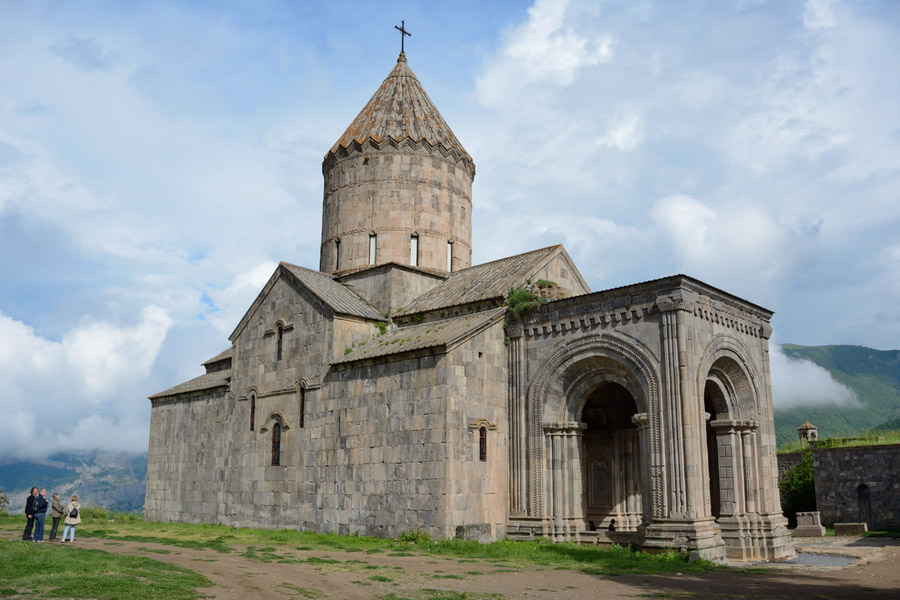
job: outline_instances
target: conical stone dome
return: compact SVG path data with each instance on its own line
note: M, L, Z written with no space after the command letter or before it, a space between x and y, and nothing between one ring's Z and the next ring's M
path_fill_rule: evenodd
M430 99L401 53L395 66L366 105L325 156L322 169L325 181L320 271L342 273L391 262L447 272L471 266L471 187L475 171L474 163Z
M471 158L465 150L422 87L420 82L408 65L405 53L401 53L396 65L366 105L343 134L331 148L329 153L337 153L341 148L348 149L355 144L360 145L369 140L379 143L389 140L400 142L407 139L416 142L426 142L432 146L441 146L447 151L453 152L471 162Z

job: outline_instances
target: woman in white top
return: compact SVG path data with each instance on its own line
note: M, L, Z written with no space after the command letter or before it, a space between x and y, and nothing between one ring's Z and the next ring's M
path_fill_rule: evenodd
M80 506L77 495L73 495L71 498L71 502L67 504L65 511L65 525L62 542L66 542L68 534L71 530L71 539L68 541L75 542L75 530L77 525L81 523Z

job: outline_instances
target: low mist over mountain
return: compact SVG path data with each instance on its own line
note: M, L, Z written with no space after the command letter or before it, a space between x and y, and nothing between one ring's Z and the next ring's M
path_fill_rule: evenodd
M36 462L18 460L0 461L0 488L6 492L10 500L9 512L20 512L24 510L24 502L31 486L45 487L48 491L48 498L54 492L59 492L62 499L66 500L76 493L84 506L97 506L117 511L142 511L145 491L146 454L135 454L90 451L76 454L56 454Z
M844 386L856 397L849 401L838 401L831 397L807 398L802 402L793 402L788 398L780 398L778 386L774 389L775 421L778 444L797 439L797 427L807 419L817 426L820 439L831 436L853 436L872 429L900 429L900 350L883 351L859 346L804 346L785 344L780 347L788 359L806 361L826 369L837 384Z

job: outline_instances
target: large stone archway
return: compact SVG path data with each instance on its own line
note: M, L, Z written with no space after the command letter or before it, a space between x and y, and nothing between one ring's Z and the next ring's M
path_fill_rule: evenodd
M763 487L763 472L766 465L760 437L760 423L766 420L760 409L760 381L747 364L746 351L732 340L721 338L713 340L700 371L703 377L702 388L705 417L705 499L707 510L719 526L727 557L742 559L761 559L770 557L766 539L767 520L765 503L759 492Z
M582 438L582 453L584 518L589 530L605 530L611 525L618 531L635 531L642 522L641 505L642 492L640 481L640 455L638 431L632 420L637 411L635 402L629 391L619 384L605 381L589 391L580 419L585 426Z
M561 345L541 365L528 393L531 434L527 451L532 459L530 476L525 486L512 482L513 492L528 490L528 499L513 497L513 502L530 509L528 517L540 520L543 534L568 540L590 527L590 521L596 527L605 526L615 517L618 530L635 531L644 520L645 506L641 499L651 495L649 449L652 443L648 428L655 411L647 409L657 404L658 378L644 350L631 341L614 336L585 336Z

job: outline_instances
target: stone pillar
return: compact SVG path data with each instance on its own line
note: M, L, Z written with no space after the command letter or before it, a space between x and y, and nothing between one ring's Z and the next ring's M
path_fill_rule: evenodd
M636 444L638 448L638 459L641 464L639 471L639 484L641 501L639 509L642 517L639 530L645 528L660 508L654 505L655 492L651 466L651 446L649 436L649 413L638 413L633 415L631 420L637 429L637 437Z
M545 517L551 529L552 536L558 539L568 539L584 527L582 488L581 451L581 438L586 425L573 422L558 422L544 425L546 454L545 489Z
M520 326L515 326L519 331L510 331L509 350L509 388L510 476L509 487L511 516L521 516L530 514L529 499L529 467L527 462L528 426L527 384L524 371L525 365L524 353Z
M703 402L697 392L693 370L694 336L691 330L698 294L685 289L677 289L657 297L655 305L660 314L660 325L662 370L661 407L663 422L660 432L663 441L659 459L665 466L667 496L666 509L662 516L654 516L652 522L643 529L643 546L649 548L674 548L696 549L702 557L716 560L724 556L724 546L714 520L705 511L703 453L701 449ZM661 503L661 499L653 496L654 505Z

